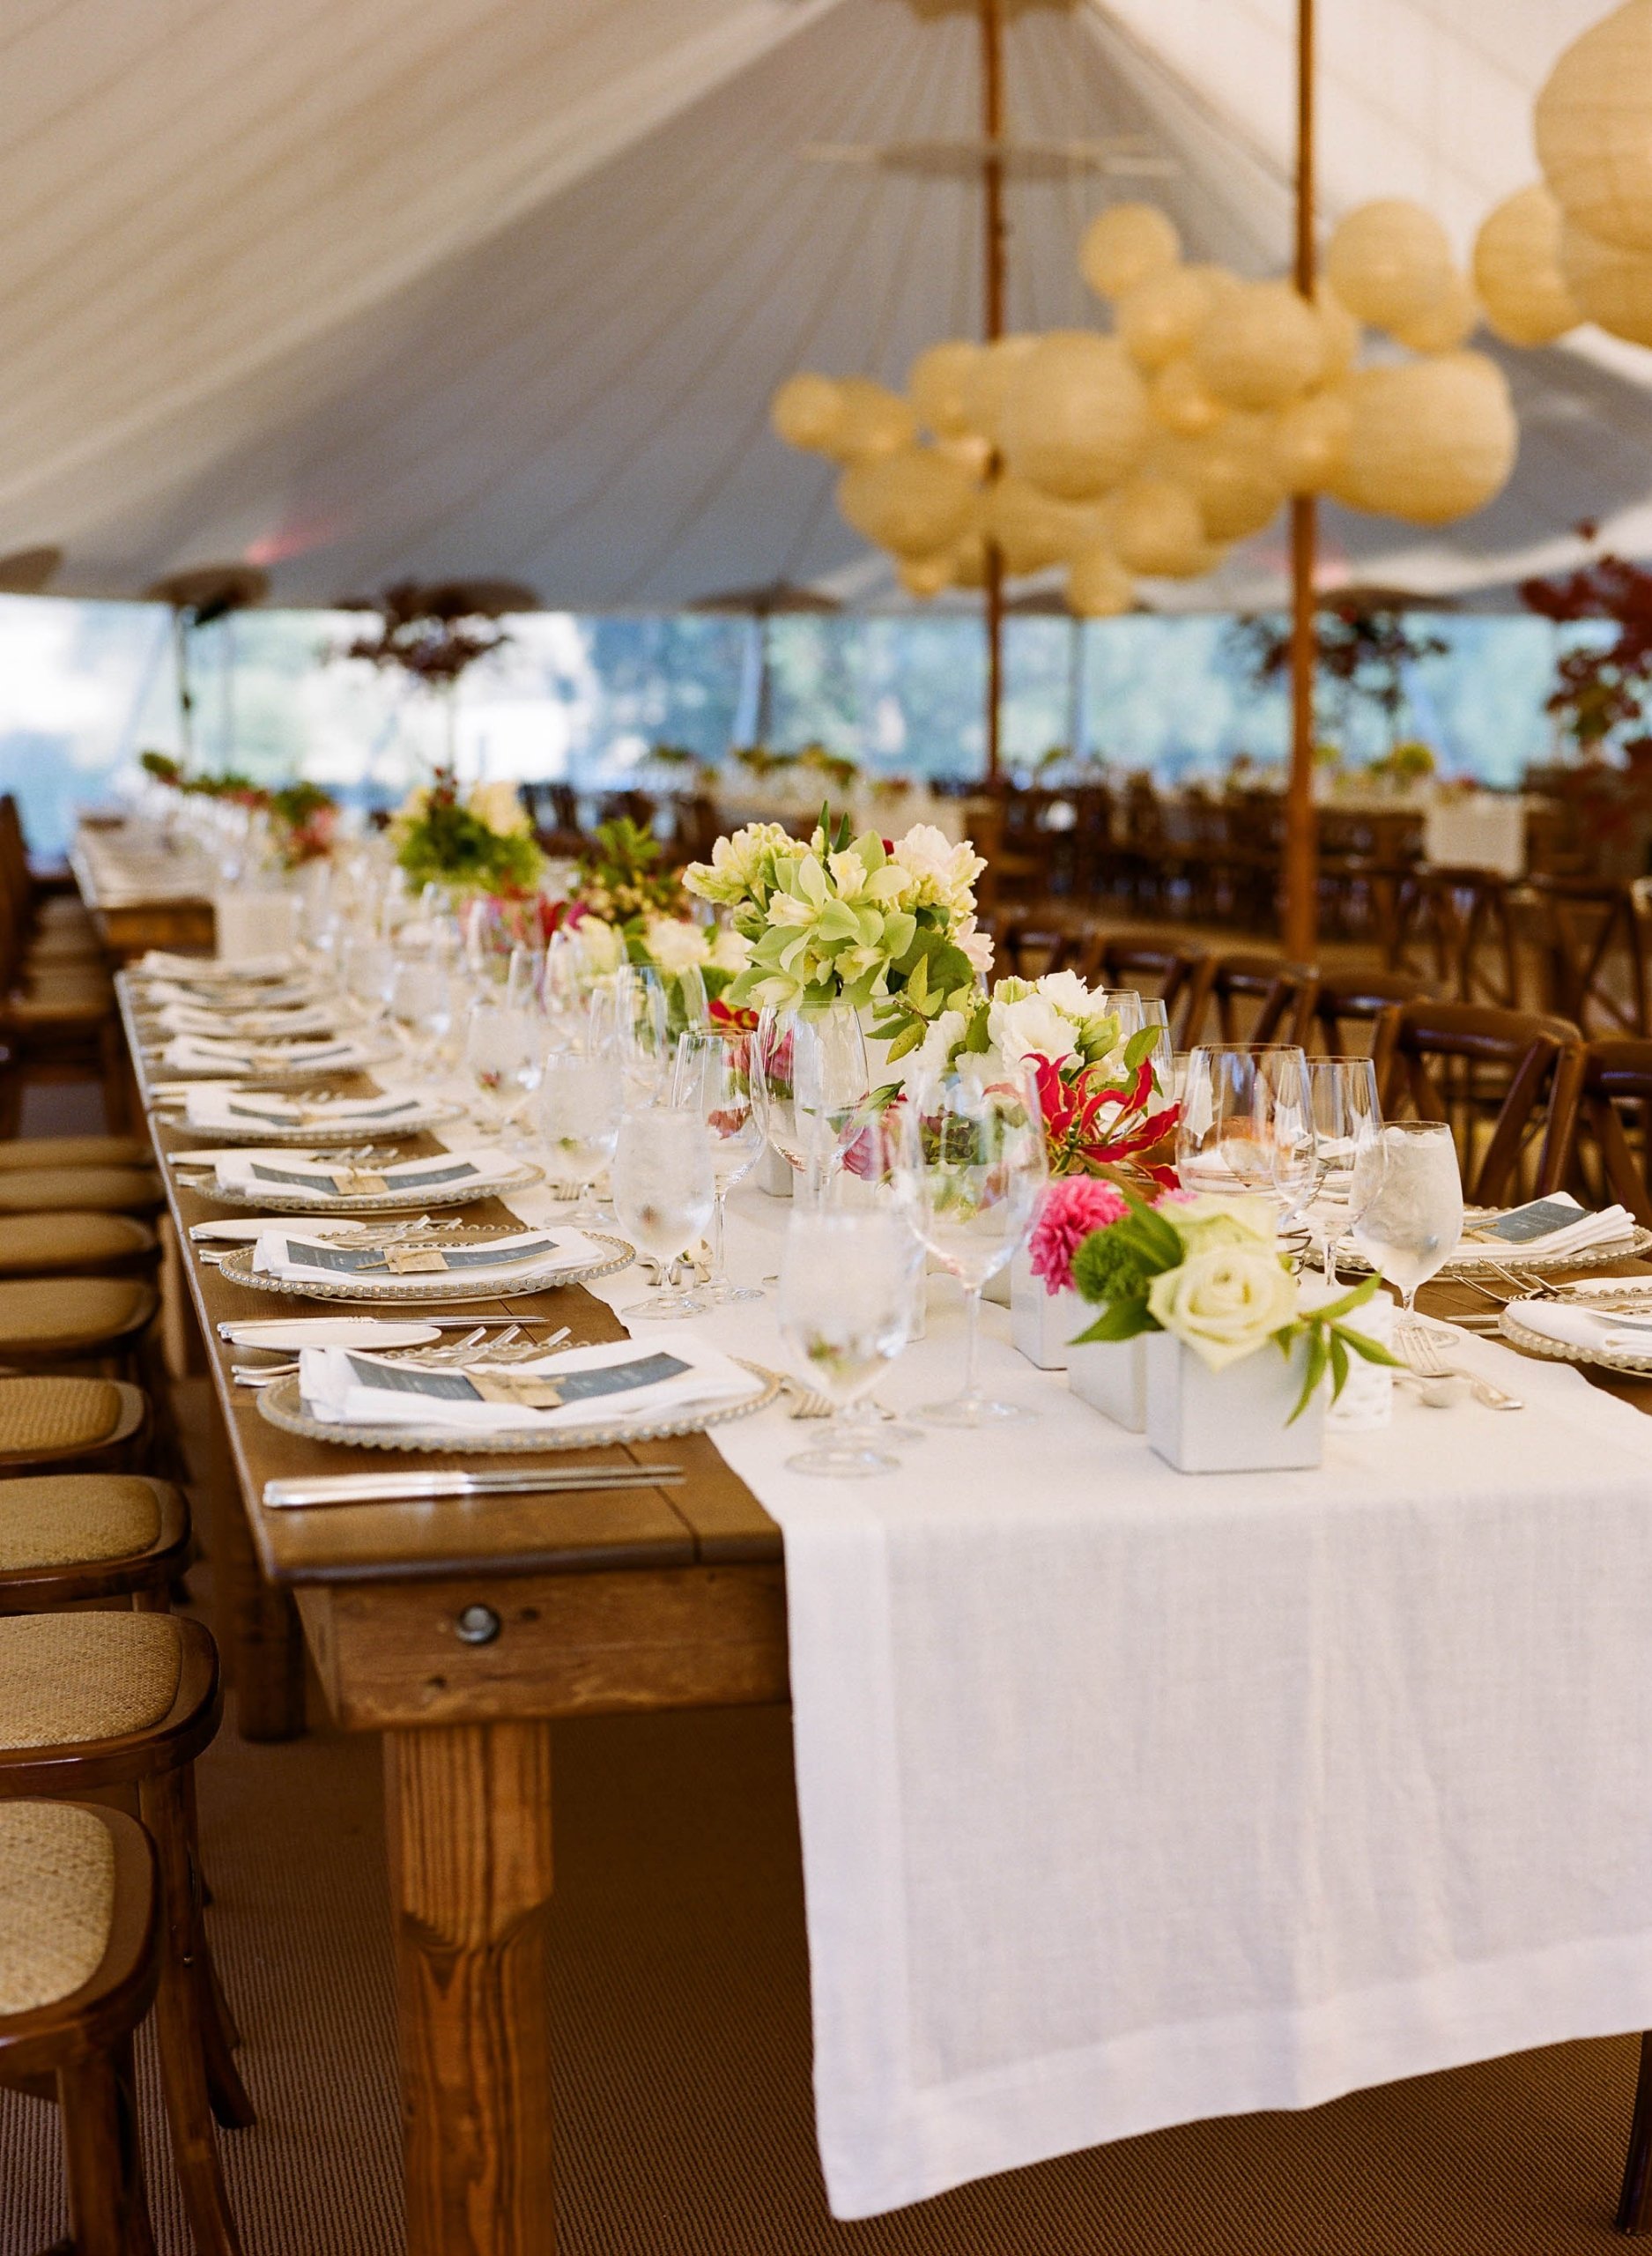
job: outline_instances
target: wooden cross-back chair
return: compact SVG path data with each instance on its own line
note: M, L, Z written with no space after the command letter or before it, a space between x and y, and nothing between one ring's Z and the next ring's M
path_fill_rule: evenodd
M1316 968L1259 954L1226 954L1206 957L1189 977L1182 1030L1185 1047L1211 1039L1260 1044L1303 1040L1320 978Z
M1370 1051L1376 1027L1384 1011L1427 995L1427 984L1416 977L1403 975L1356 971L1320 973L1302 1036L1304 1046L1331 1057L1353 1057Z
M1567 1174L1567 1184L1591 1204L1619 1203L1640 1222L1652 1226L1652 1039L1618 1037L1591 1040L1584 1046L1574 1145Z
M1507 882L1494 872L1479 868L1423 866L1407 873L1400 882L1385 949L1388 970L1426 977L1436 991L1461 1001L1510 1010L1520 1006L1521 991L1515 925Z
M1652 1005L1649 1001L1647 954L1652 944L1652 910L1647 900L1648 880L1619 883L1563 876L1539 876L1529 881L1541 914L1550 1008L1573 1020L1585 1035L1652 1037Z
M1100 985L1113 990L1131 989L1159 998L1167 1008L1176 1047L1184 1047L1185 1006L1192 980L1206 959L1203 951L1150 931L1116 931L1095 929L1087 933L1070 960L1070 966L1093 986Z
M1582 1065L1582 1045L1574 1026L1556 1017L1467 1004L1422 999L1389 1007L1380 1018L1373 1051L1384 1110L1391 1117L1414 1117L1449 1123L1461 1159L1466 1198L1476 1204L1500 1205L1560 1187L1574 1136Z

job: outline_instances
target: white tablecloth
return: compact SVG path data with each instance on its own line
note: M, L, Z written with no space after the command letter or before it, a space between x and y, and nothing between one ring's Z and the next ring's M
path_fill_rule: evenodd
M830 1483L789 1473L782 1462L812 1430L775 1413L718 1432L719 1447L782 1525L814 2018L819 2139L833 2214L863 2217L994 2171L1186 2119L1321 2102L1345 2090L1563 2039L1652 2026L1652 1422L1588 1386L1580 1374L1465 1340L1463 1353L1527 1398L1523 1414L1425 1408L1404 1393L1389 1432L1329 1439L1322 1473L1182 1478L1012 1353L1004 1310L986 1310L985 1378L1041 1413L1037 1425L930 1436L885 1479ZM950 1391L959 1339L948 1286L932 1285L930 1328L879 1391L898 1409ZM736 1270L750 1280L776 1270L785 1205L741 1192L730 1238ZM703 1321L718 1345L777 1361L774 1295ZM639 1288L629 1273L596 1288L622 1310Z

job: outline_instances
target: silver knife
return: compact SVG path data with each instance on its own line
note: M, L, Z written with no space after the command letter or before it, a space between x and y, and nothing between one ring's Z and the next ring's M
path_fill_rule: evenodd
M413 1501L477 1495L550 1494L573 1491L679 1485L685 1477L681 1467L671 1464L642 1466L626 1463L591 1467L503 1469L480 1472L388 1473L277 1480L265 1483L263 1501L267 1507L278 1508L375 1502Z

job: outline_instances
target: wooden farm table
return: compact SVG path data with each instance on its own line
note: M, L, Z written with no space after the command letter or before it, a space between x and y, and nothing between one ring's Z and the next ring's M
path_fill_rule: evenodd
M68 855L73 876L107 954L116 963L125 963L152 949L209 949L214 945L214 914L209 889L210 871L197 850L187 847L169 849L160 832L149 824L83 824Z
M779 1529L704 1436L589 1454L684 1466L683 1486L611 1493L272 1511L261 1503L268 1480L362 1467L450 1466L465 1458L362 1452L286 1435L260 1416L252 1393L232 1384L219 1320L293 1313L300 1302L230 1284L189 1250L189 1225L233 1211L179 1185L167 1155L193 1142L149 1114L206 1359L229 1437L240 1495L226 1499L215 1573L242 1718L262 1715L265 1737L301 1727L300 1653L286 1633L293 1607L335 1718L344 1728L382 1733L399 1998L409 2250L418 2256L549 2256L555 2239L543 1913L552 1889L550 1728L560 1716L783 1701L788 1692L783 1568ZM508 1303L510 1313L553 1313L582 1342L624 1336L612 1312L581 1288ZM1435 1313L1484 1311L1490 1303L1461 1285L1429 1292ZM1611 1391L1652 1410L1652 1381L1603 1378ZM476 1220L507 1219L491 1200L467 1210ZM497 1314L501 1302L463 1305Z

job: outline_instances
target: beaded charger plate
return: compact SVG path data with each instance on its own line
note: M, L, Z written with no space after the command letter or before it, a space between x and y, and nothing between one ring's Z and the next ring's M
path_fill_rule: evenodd
M543 1179L543 1169L532 1162L518 1161L495 1174L446 1184L437 1182L378 1191L339 1193L330 1198L315 1185L283 1187L276 1184L219 1186L210 1175L203 1184L190 1184L215 1202L269 1213L300 1214L314 1219L320 1201L327 1213L348 1216L403 1212L413 1208L450 1207L467 1205L487 1197L507 1197ZM179 1181L187 1182L188 1154L178 1154L185 1170ZM443 1155L431 1154L433 1169Z
M705 1412L663 1413L658 1418L564 1427L552 1431L460 1432L452 1428L341 1426L313 1419L304 1410L297 1377L275 1381L257 1392L259 1414L280 1429L308 1438L345 1445L405 1452L480 1453L538 1453L656 1440L704 1431L752 1416L774 1402L782 1389L782 1376L737 1358L756 1382L752 1397Z
M551 1257L534 1266L503 1275L495 1272L388 1273L382 1276L341 1275L337 1281L320 1279L289 1280L270 1277L253 1268L256 1244L237 1247L217 1265L219 1275L249 1289L307 1299L361 1303L463 1302L466 1301L525 1298L567 1284L582 1283L623 1271L636 1258L629 1242L604 1233L583 1232L594 1243L613 1250L600 1261L573 1262ZM398 1243L399 1250L418 1250L494 1244L522 1231L462 1227L425 1233ZM358 1250L363 1241L353 1237L342 1242Z
M1522 1322L1518 1312L1522 1303L1516 1302L1507 1304L1499 1314L1499 1328L1511 1343L1530 1353L1548 1359L1594 1366L1639 1377L1652 1376L1652 1331L1648 1331L1644 1352L1586 1346L1561 1341ZM1593 1312L1607 1315L1612 1312L1596 1308Z
M248 1123L241 1126L220 1122L193 1128L181 1112L157 1113L162 1124L180 1132L227 1145L289 1147L303 1150L357 1144L372 1133L389 1142L429 1131L464 1117L464 1108L449 1101L432 1100L417 1111L378 1121L359 1117L349 1121L329 1121L324 1114L307 1124ZM185 1151L175 1156L187 1168L190 1155Z
M1522 1271L1556 1271L1597 1266L1642 1256L1652 1245L1652 1229L1636 1224L1633 1235L1580 1250L1545 1253L1514 1246L1498 1249L1471 1245L1463 1246L1448 1257L1436 1276L1436 1281L1459 1278L1492 1277L1513 1265ZM1337 1244L1337 1258L1340 1265L1362 1273L1368 1271L1372 1264L1348 1241Z

